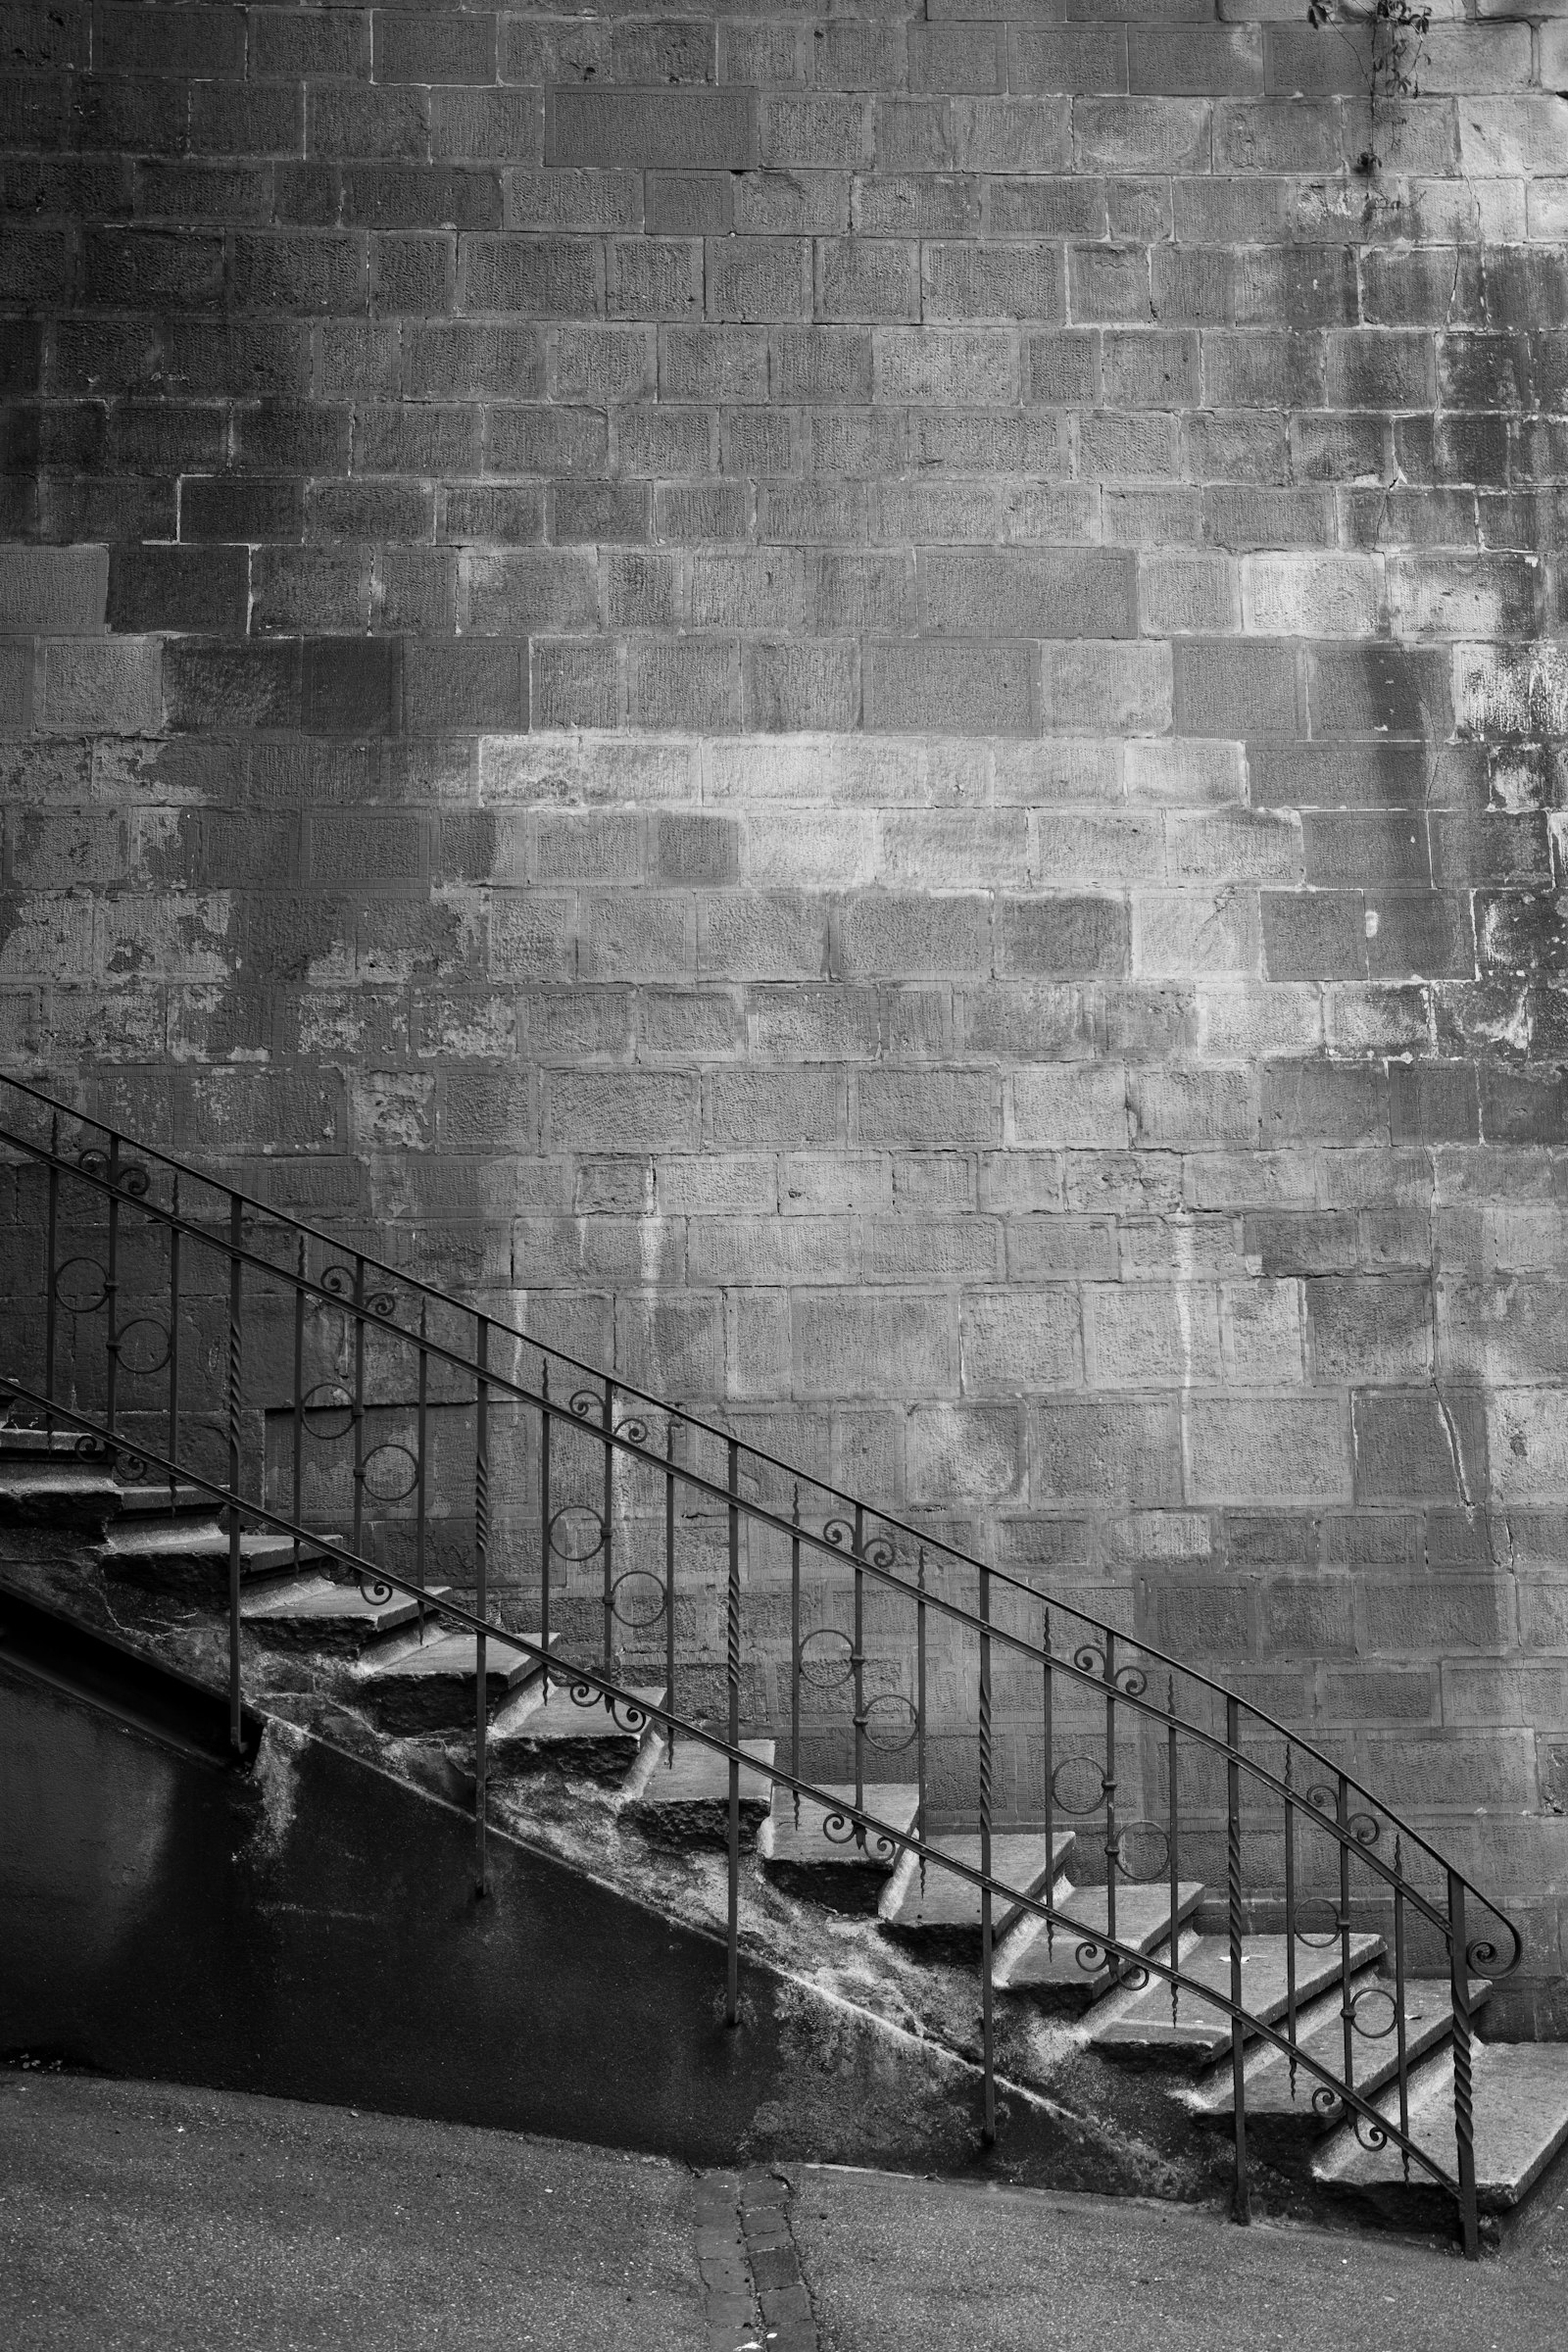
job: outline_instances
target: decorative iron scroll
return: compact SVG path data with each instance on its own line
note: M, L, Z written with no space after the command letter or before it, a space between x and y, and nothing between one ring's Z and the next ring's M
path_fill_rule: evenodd
M342 1263L332 1263L325 1268L321 1277L321 1288L354 1308L357 1278L354 1269ZM357 1310L381 1321L393 1316L397 1301L393 1291L377 1290L366 1294L361 1307Z

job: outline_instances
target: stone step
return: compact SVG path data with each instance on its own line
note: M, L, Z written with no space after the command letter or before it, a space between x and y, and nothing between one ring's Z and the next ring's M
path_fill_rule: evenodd
M73 1453L57 1460L22 1458L0 1458L0 1523L50 1526L102 1533L116 1516L120 1491L107 1466L83 1460Z
M187 1598L213 1600L218 1596L229 1559L229 1534L222 1521L213 1516L164 1517L148 1514L139 1522L112 1524L98 1556L104 1572L120 1582ZM241 1576L247 1579L291 1575L297 1565L294 1540L271 1532L241 1533ZM297 1554L301 1565L321 1560L322 1554L308 1542L302 1542ZM323 1540L342 1544L344 1538L329 1532Z
M179 1518L194 1515L211 1520L219 1517L220 1507L214 1496L204 1489L176 1482L172 1502L169 1484L150 1481L145 1484L117 1486L120 1524L136 1523L144 1517Z
M878 1903L883 1930L899 1939L978 1948L981 1932L981 1889L929 1859L922 1874L918 1855L906 1850ZM1032 1896L1060 1874L1076 1842L1073 1832L1058 1832L1050 1844L1043 1834L997 1833L991 1839L991 1877L1019 1896ZM978 1870L982 1846L978 1833L939 1837L929 1841L934 1854L946 1853ZM993 1896L993 1935L999 1940L1023 1911L1022 1903L1000 1889Z
M619 1784L635 1764L647 1740L661 1739L661 1727L645 1714L638 1721L623 1705L612 1706L598 1692L579 1704L569 1683L537 1677L522 1693L504 1704L491 1725L490 1740L494 1770L509 1776L521 1776L535 1770L552 1769L608 1785ZM633 1688L630 1694L639 1710L663 1704L664 1685Z
M1298 2066L1294 2085L1289 2055L1272 2045L1260 2045L1250 2054L1245 2067L1247 2118L1284 2126L1296 2125L1310 2135L1322 2135L1342 2119L1338 2100L1326 2109L1314 2102L1318 2092L1328 2098L1328 2086L1307 2068ZM1371 2096L1398 2078L1398 2043L1394 1982L1369 1971L1351 1982L1351 2000L1362 2027L1352 2031L1353 2086ZM1449 1984L1444 1980L1408 1980L1404 1991L1407 2081L1419 2062L1447 2040L1451 2018ZM1343 2081L1345 2060L1342 1997L1337 1984L1332 1991L1298 2013L1297 2046ZM1222 2064L1205 2083L1189 2094L1186 2102L1196 2121L1229 2128L1234 2109L1234 2086L1229 2067ZM1479 2009L1491 1995L1491 1984L1474 1979L1470 1993L1472 2009Z
M1472 2054L1473 2132L1479 2204L1488 2212L1504 2213L1517 2207L1568 2140L1568 2043L1474 2043ZM1418 2213L1436 2192L1431 2180L1412 2164L1407 2187L1398 2148L1393 2141L1369 2151L1345 2125L1313 2162L1313 2175L1327 2185L1357 2194L1392 2219ZM1426 2061L1410 2090L1410 2136L1452 2176L1456 2167L1452 2055L1449 2050ZM1377 2103L1381 2111L1396 2117L1397 2101L1386 2091Z
M367 1599L356 1585L338 1583L320 1573L270 1579L241 1598L241 1620L272 1647L358 1656L371 1641L418 1622L419 1603L397 1592L381 1602ZM448 1589L430 1588L432 1597Z
M859 1839L854 1834L829 1836L827 1826L834 1816L831 1808L776 1783L762 1846L770 1878L784 1889L842 1912L874 1913L888 1878L896 1868L903 1849L869 1833ZM860 1810L897 1834L911 1831L920 1804L916 1785L870 1785L863 1789ZM854 1805L857 1791L852 1784L825 1784L825 1793L840 1804Z
M727 1756L688 1739L678 1739L672 1763L657 1757L644 1783L629 1798L623 1812L654 1841L670 1848L724 1845L728 1836L729 1761ZM754 1849L768 1813L772 1788L769 1773L776 1750L772 1740L747 1740L739 1744L749 1760L740 1770L740 1831L743 1850Z
M1175 2058L1205 2065L1230 2045L1230 2018L1187 1984L1178 1988L1177 2018L1171 2019L1172 1989L1167 1980L1152 1978L1148 1987L1118 2003L1089 2034L1092 2045L1109 2054ZM1262 2023L1273 2023L1285 2012L1288 2002L1286 1938L1281 1936L1250 1936L1244 1939L1242 1961L1242 2004ZM1231 1949L1225 1936L1196 1936L1179 1953L1183 1976L1229 1997ZM1338 1979L1341 1955L1337 1938L1332 1948L1297 1939L1296 1956L1297 1998L1304 2004ZM1349 1959L1352 1973L1362 1971L1385 1952L1383 1937L1358 1934L1350 1937Z
M1053 1895L1054 1904L1070 1916L1073 1926L1056 1925L1048 1932L1048 1922L1026 1914L1008 1937L997 1964L997 1987L1031 1995L1044 2006L1074 2012L1084 2011L1110 1988L1116 1979L1102 1952L1089 1953L1087 1948L1106 1930L1106 1889L1102 1886L1076 1887L1063 1881ZM1168 1944L1170 1936L1170 1898L1168 1886L1117 1886L1116 1940L1147 1954ZM1198 1907L1204 1889L1201 1882L1178 1883L1177 1931ZM1079 1959L1081 1951L1091 1960L1087 1967Z
M393 1649L371 1654L358 1669L357 1691L382 1729L401 1738L471 1728L475 1715L478 1637L464 1627L444 1631L438 1623L426 1625L424 1640L411 1639ZM485 1684L488 1705L493 1709L542 1670L539 1660L497 1631L487 1637Z

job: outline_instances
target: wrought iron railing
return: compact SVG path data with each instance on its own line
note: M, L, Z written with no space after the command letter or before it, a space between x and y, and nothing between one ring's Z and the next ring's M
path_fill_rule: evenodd
M475 1637L475 1880L486 1886L489 1640L500 1636L544 1665L545 1692L662 1736L666 1760L691 1741L727 1760L728 2020L738 2019L741 1775L752 1770L821 1810L823 1838L963 1880L979 1894L985 2137L996 2133L994 1908L1035 1915L1068 1942L1087 1983L1168 1984L1174 2020L1184 1995L1229 2020L1234 2106L1234 2214L1249 2215L1246 2044L1272 2045L1311 2083L1310 2110L1415 2168L1453 2196L1467 2252L1479 2239L1472 2116L1472 1978L1499 1979L1519 1965L1522 1937L1505 1913L1331 1755L1215 1682L1116 1626L686 1411L522 1333L501 1312L442 1293L343 1236L320 1232L12 1078L1 1078L0 1167L13 1189L0 1295L7 1302L0 1388L12 1415L140 1481L196 1490L227 1518L228 1699L238 1746L243 1670L242 1538L264 1529L371 1596L412 1595L425 1618ZM1451 2164L1411 2133L1406 1988L1435 1970L1448 1984L1455 2132ZM998 1828L1026 1822L1047 1837L1073 1825L1103 1917L1074 1917L1074 1890L1049 1877L1035 1892L993 1871ZM1184 1877L1223 1889L1229 1994L1184 1970L1178 1924ZM1335 1950L1343 2031L1337 2067L1302 2040L1298 1953ZM1284 1932L1284 2014L1259 2016L1245 2001L1244 1940L1264 1925ZM1149 1885L1168 1888L1170 1934L1155 1944L1118 1933L1118 1894ZM880 1818L877 1790L912 1767L915 1807L908 1830ZM1363 1982L1357 1923L1386 1935L1393 1973ZM978 1821L978 1863L942 1848L935 1824ZM773 1733L790 1759L762 1765L742 1742ZM1361 2045L1393 2040L1396 2064L1367 2063Z

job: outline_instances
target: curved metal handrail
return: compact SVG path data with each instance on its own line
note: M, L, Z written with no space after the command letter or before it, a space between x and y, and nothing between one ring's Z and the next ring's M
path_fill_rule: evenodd
M1047 1922L1100 1956L1126 1964L1118 1981L1139 1990L1152 1975L1194 1994L1302 2066L1379 2136L1372 2145L1394 2141L1440 2185L1457 2196L1459 2184L1431 2155L1362 2094L1257 2014L1182 1971L1178 1957L1167 1963L992 1872L946 1851L914 1830L906 1832L797 1773L760 1761L703 1723L634 1692L604 1670L587 1663L564 1665L533 1638L479 1617L466 1607L259 1503L245 1502L242 1513L282 1536L294 1538L360 1580L375 1580L483 1640L493 1638L531 1656L556 1684L592 1688L629 1733L654 1723L707 1748L738 1767L785 1788L856 1827L891 1858L896 1850L911 1852L923 1863ZM222 1505L233 1501L228 1488L187 1465L128 1443L89 1416L55 1403L53 1412L79 1429L78 1456L109 1459L126 1484L140 1484L153 1470L198 1488ZM51 1401L0 1374L0 1388L41 1409Z
M48 1146L0 1123L0 1142L49 1171L46 1375L40 1388L0 1372L0 1389L76 1430L83 1448L114 1454L127 1477L159 1471L212 1495L228 1515L230 1714L240 1709L240 1525L260 1522L358 1577L411 1595L444 1619L535 1655L552 1677L725 1755L730 1765L729 2022L738 2018L739 1772L754 1765L740 1744L741 1622L738 1532L744 1520L789 1544L792 1566L792 1768L764 1767L770 1780L830 1808L825 1834L871 1844L885 1860L905 1851L972 1885L981 1894L984 2073L988 2136L994 2124L992 1896L1059 1927L1122 1983L1162 1978L1232 2020L1238 2215L1245 2217L1247 2186L1244 2039L1258 2034L1318 2080L1317 2112L1347 2114L1368 2147L1395 2143L1458 2200L1468 2252L1477 2240L1470 2109L1469 1973L1500 1979L1521 1962L1523 1935L1506 1913L1336 1759L1219 1682L1041 1587L963 1551L613 1374L608 1374L409 1274L3 1072L0 1080L50 1116ZM1041 1673L1045 1694L1046 1832L1054 1819L1052 1693L1057 1682L1102 1702L1105 1742L1098 1798L1063 1813L1104 1815L1105 1927L1090 1927L1054 1902L1012 1888L991 1869L994 1649ZM979 1650L980 1868L932 1843L925 1811L926 1617L940 1618ZM674 1705L674 1498L681 1488L728 1519L727 1740ZM853 1570L855 1632L818 1627L845 1644L855 1711L856 1801L847 1804L800 1775L802 1642L801 1555ZM489 1619L485 1569L491 1514L488 1417L493 1396L539 1414L541 1624L537 1642ZM294 1311L294 1503L290 1515L244 1497L241 1479L242 1296L247 1276L289 1294ZM919 1805L913 1832L894 1832L865 1806L864 1751L876 1699L864 1695L864 1583L915 1609L919 1706L898 1693L918 1743ZM1224 1765L1230 1997L1183 1972L1177 1904L1178 1738ZM1402 1927L1407 1909L1440 1936L1449 1959L1458 2172L1455 2180L1408 2134ZM377 1504L416 1495L415 1576L372 1563L363 1544L366 1413L410 1408L368 1395L367 1341L374 1333L417 1353L418 1455L397 1442L416 1482L395 1494L370 1490ZM179 1451L180 1249L216 1250L226 1271L226 1480L197 1470ZM424 1580L426 1395L430 1368L456 1378L438 1400L473 1414L474 1610L430 1592ZM1354 2087L1349 1873L1354 1861L1394 1899L1399 2124ZM117 1423L116 1385L131 1323L119 1324L117 1269L124 1209L140 1215L167 1236L172 1305L161 1334L162 1360L123 1364L124 1375L146 1377L170 1367L167 1452ZM1294 1830L1306 1819L1339 1854L1332 1936L1340 1941L1344 2079L1299 2044L1297 2029ZM1288 2013L1283 2034L1245 2007L1241 1972L1245 1920L1242 1782L1283 1808ZM604 1668L555 1665L549 1642L550 1559L580 1560L604 1551ZM668 1661L663 1706L639 1701L612 1673L612 1622L620 1586L641 1575L658 1588ZM603 1512L580 1502L599 1534L585 1553L558 1544L550 1509L550 1433L564 1426L603 1448ZM635 1567L612 1580L613 1466L619 1458L664 1482L665 1578ZM312 1535L301 1516L301 1451L305 1435L354 1432L354 1542ZM1132 1830L1163 1838L1170 1885L1170 1960L1162 1961L1116 1936L1116 1885L1160 1877L1126 1858ZM1118 1710L1166 1740L1170 1829L1116 1817ZM56 1395L56 1301L75 1318L105 1307L106 1418L101 1422ZM306 1301L341 1313L353 1355L353 1393L339 1381L303 1387ZM56 1210L63 1179L108 1206L105 1258L59 1259ZM477 1874L483 1890L487 1706L481 1671L475 1716ZM992 1592L1022 1596L1042 1612L1042 1642L994 1617ZM676 1431L725 1449L726 1478L675 1455ZM927 1563L978 1581L978 1609L927 1585ZM297 1237L293 1267L249 1245L246 1223ZM537 1386L490 1361L497 1338L538 1359ZM1405 1841L1446 1884L1447 1909L1405 1873ZM181 1181L220 1196L225 1215L208 1222L181 1205ZM1506 1932L1511 1947L1466 1930L1467 1895ZM331 1433L312 1429L308 1417L323 1385L345 1424ZM469 1346L452 1346L430 1329L431 1309L461 1317ZM59 1145L62 1118L106 1139L67 1154ZM1211 1715L1224 1703L1224 1735L1186 1709L1189 1685ZM764 1498L769 1477L795 1482L790 1512ZM73 1298L60 1284L72 1264L93 1269L86 1293ZM802 1484L828 1505L817 1528L801 1517ZM1292 1776L1298 1754L1330 1777L1298 1790ZM1285 1746L1283 1775L1256 1753L1257 1736ZM1053 1645L1053 1616L1077 1629L1064 1654ZM401 1293L419 1303L417 1330L398 1318ZM1193 1823L1220 1810L1200 1797L1186 1822L1190 1852ZM900 1571L901 1544L918 1553L918 1581ZM154 1196L154 1170L173 1180L170 1203ZM1393 1832L1393 1859L1374 1851L1386 1824ZM564 1396L551 1394L551 1369L565 1370ZM1163 1670L1166 1705L1149 1694Z
M910 1523L733 1435L723 1427L534 1338L353 1246L355 1263L448 1309L454 1309L593 1382L610 1385L616 1396L637 1401L723 1445L737 1444L749 1458L870 1517L930 1553L935 1553L1136 1650L1143 1659L1243 1709L1251 1721L1309 1757L1379 1811L1397 1834L1428 1856L1447 1877L1454 1869L1441 1850L1366 1785L1309 1740L1201 1671L1094 1616L1051 1592L938 1540ZM121 1184L120 1193L149 1216L261 1274L305 1290L325 1303L355 1311L344 1282L316 1279L227 1242L220 1243L196 1220L171 1211ZM217 1192L268 1223L280 1225L329 1252L349 1247L342 1240L278 1210L136 1138L134 1152ZM726 1506L730 1491L695 1469L657 1454L617 1426L595 1426L595 1436L606 1446L697 1489ZM890 1577L869 1553L858 1553L792 1522L762 1503L748 1500L741 1505L747 1517L911 1592L906 1581ZM393 1300L381 1294L367 1301L363 1311L372 1328L392 1335L471 1378L474 1359L393 1319ZM582 1422L582 1413L487 1364L486 1384L556 1419ZM107 1196L117 1193L106 1171L72 1163L0 1124L0 1138ZM984 1628L991 1639L1087 1683L1101 1678L1081 1673L1064 1657L989 1621ZM1523 1956L1523 1936L1516 1923L1474 1881L1459 1873L1467 1891L1501 1923L1514 1941L1510 1960L1486 1971L1496 1979L1512 1972ZM102 1121L2 1072L0 1080L50 1111L111 1135L117 1133ZM959 1605L927 1592L928 1605L979 1632L983 1620ZM1117 1686L1116 1700L1163 1725L1168 1711L1143 1704L1142 1694ZM1237 1758L1243 1770L1283 1796L1286 1786L1244 1753ZM1226 1754L1228 1742L1183 1716L1182 1731ZM1358 1840L1342 1837L1341 1842L1354 1842L1364 1861L1392 1885L1396 1876ZM1442 1924L1412 1884L1405 1890L1435 1924ZM1318 1827L1339 1838L1338 1826L1318 1815Z

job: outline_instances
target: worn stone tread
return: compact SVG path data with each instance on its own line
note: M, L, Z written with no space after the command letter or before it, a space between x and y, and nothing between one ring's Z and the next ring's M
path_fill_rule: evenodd
M1184 2054L1200 2061L1211 2059L1230 2044L1230 2017L1186 1984L1180 1989L1177 2019L1172 2022L1170 1986L1164 1980L1151 1980L1151 1984L1091 2032L1092 2045L1108 2052ZM1243 2005L1263 2023L1272 2023L1285 2012L1288 2001L1286 1940L1282 1936L1249 1936L1243 1945ZM1183 1974L1228 1997L1230 1983L1230 1945L1224 1936L1200 1936L1179 1956ZM1340 1975L1341 1957L1337 1942L1332 1948L1297 1941L1296 1970L1298 1999L1303 2002L1315 1996ZM1381 1936L1359 1934L1350 1937L1351 1973L1363 1970L1386 1949Z
M1326 2088L1318 2075L1298 2066L1293 2087L1289 2056L1273 2045L1261 2045L1249 2056L1245 2073L1248 2118L1280 2118L1320 2132L1337 2120L1338 2108L1325 2116L1314 2107L1314 2094ZM1394 2025L1394 1983L1370 1972L1352 1981L1351 2000L1363 1995L1360 2012L1379 2032L1354 2034L1355 2087L1371 2095L1397 2078L1398 2046ZM1446 1979L1407 1981L1404 1997L1406 2061L1409 2071L1446 2040L1452 2017ZM1298 2049L1343 2079L1344 2045L1342 2005L1338 1985L1298 2018ZM1198 2121L1228 2121L1234 2109L1234 2086L1228 2067L1222 2067L1210 2081L1190 2093L1187 2103ZM1490 1995L1491 1985L1475 1979L1469 1991L1473 2009L1479 2009Z
M1568 2043L1475 2043L1472 2055L1473 2129L1479 2202L1490 2211L1509 2211L1521 2202L1553 2157L1568 2143ZM1452 2052L1428 2059L1411 2090L1410 2137L1452 2174L1456 2162ZM1400 2153L1394 2141L1370 2151L1346 2125L1313 2162L1316 2179L1348 2189L1401 2191L1405 2185ZM1378 2102L1380 2111L1396 2117L1396 2100L1386 2091ZM1431 2186L1428 2178L1412 2167L1412 2186Z
M523 1773L533 1767L551 1767L607 1783L618 1782L632 1768L649 1739L658 1739L659 1727L651 1718L632 1728L617 1720L602 1697L580 1706L559 1682L548 1690L542 1675L500 1711L490 1730L497 1769ZM664 1686L632 1687L629 1696L641 1707L657 1707L664 1701Z
M416 1623L419 1605L415 1598L395 1592L384 1603L367 1599L356 1585L338 1583L323 1574L310 1574L302 1577L270 1580L241 1599L241 1618L268 1640L289 1647L313 1646L328 1650L351 1648ZM432 1595L447 1590L432 1587Z
M635 1820L646 1834L662 1844L674 1845L724 1843L728 1833L729 1761L724 1755L689 1740L677 1742L673 1762L657 1759L646 1781L625 1806L625 1817ZM776 1751L772 1740L743 1740L741 1749L753 1762L740 1768L741 1841L749 1849L756 1845L771 1801L772 1783L768 1772Z
M1078 1950L1106 1929L1106 1893L1103 1886L1075 1887L1065 1884L1057 1886L1053 1900L1078 1924L1077 1929L1057 1924L1049 1934L1047 1922L1033 1915L1022 1916L998 1959L997 1986L1018 1991L1048 1992L1086 2006L1112 1984L1112 1971L1104 1965L1086 1970L1078 1961ZM1140 1952L1152 1952L1170 1940L1169 1886L1130 1886L1117 1888L1117 1939ZM1202 1882L1178 1883L1178 1927L1185 1923L1202 1897Z
M902 1849L874 1836L830 1838L825 1831L831 1808L778 1784L774 1787L771 1812L761 1841L770 1877L785 1889L839 1910L873 1912L890 1874L896 1869ZM860 1810L898 1834L911 1831L920 1804L916 1785L887 1784L863 1788ZM826 1794L842 1805L855 1805L855 1783L824 1784Z
M883 1894L879 1908L884 1930L900 1937L968 1941L981 1933L981 1890L969 1881L928 1862L922 1886L918 1855L906 1851ZM1060 1873L1076 1841L1072 1832L1057 1832L1049 1843L1043 1834L997 1834L991 1839L992 1878L1023 1897L1032 1895ZM982 1845L978 1835L945 1835L929 1841L935 1853L947 1853L978 1870ZM1022 1904L1000 1891L993 1896L993 1933L999 1939L1021 1914Z

